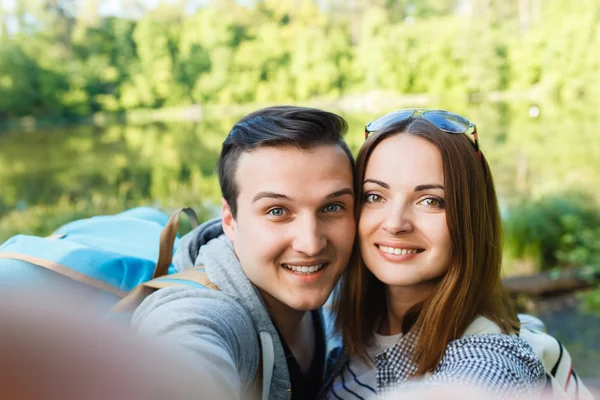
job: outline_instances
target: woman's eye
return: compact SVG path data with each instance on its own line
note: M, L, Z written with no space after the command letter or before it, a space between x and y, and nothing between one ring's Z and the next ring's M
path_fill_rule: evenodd
M270 210L269 209L268 214L275 217L280 217L286 214L286 210L282 208L274 208Z
M367 203L379 203L383 201L383 198L380 196L376 194L368 194L365 199Z
M430 197L431 198L426 198L419 202L422 204L429 207L436 208L441 208L444 206L444 202L442 199Z

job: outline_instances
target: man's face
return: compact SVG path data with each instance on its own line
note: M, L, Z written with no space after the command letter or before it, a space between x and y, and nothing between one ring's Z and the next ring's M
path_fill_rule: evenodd
M242 155L239 160L235 177L239 190L237 201L237 216L233 218L228 204L223 200L223 223L225 232L231 241L245 273L259 290L271 311L290 309L301 311L313 310L324 304L347 264L351 254L355 233L353 179L351 166L345 152L338 145L324 145L309 149L299 149L291 147L263 147Z

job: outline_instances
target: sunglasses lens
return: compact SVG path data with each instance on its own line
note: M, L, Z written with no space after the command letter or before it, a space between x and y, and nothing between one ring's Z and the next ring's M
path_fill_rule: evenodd
M393 124L404 120L408 118L414 114L415 110L401 110L386 115L366 125L367 132L373 132L378 131L388 126Z
M431 111L423 114L423 118L431 122L444 131L451 133L455 133L460 134L464 133L468 131L470 127L470 122L465 118L459 115L453 113L437 111Z

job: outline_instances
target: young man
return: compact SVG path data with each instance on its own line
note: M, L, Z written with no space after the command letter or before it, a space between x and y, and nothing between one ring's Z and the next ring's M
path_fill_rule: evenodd
M178 270L204 264L209 279L221 290L202 288L172 288L159 290L144 301L133 316L133 327L151 336L168 339L189 350L191 359L202 364L203 374L208 368L212 385L222 392L223 398L249 398L261 393L261 399L309 399L317 396L321 383L325 358L325 335L319 309L326 301L350 259L355 232L353 176L353 158L342 137L347 128L345 121L337 115L320 110L288 106L263 109L246 116L233 127L223 145L218 164L218 171L222 193L222 219L207 222L183 238L174 259Z

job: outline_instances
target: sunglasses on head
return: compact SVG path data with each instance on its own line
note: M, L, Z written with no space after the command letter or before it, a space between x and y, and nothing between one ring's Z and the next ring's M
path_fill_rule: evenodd
M430 122L443 131L450 134L462 134L470 132L473 136L474 140L474 146L478 156L481 160L481 153L479 148L477 130L476 126L463 116L445 110L425 109L401 109L385 115L372 122L368 123L365 127L365 139L367 139L371 133L381 130L393 124L405 121L415 117L420 117Z

